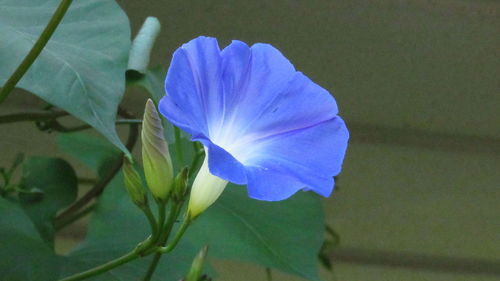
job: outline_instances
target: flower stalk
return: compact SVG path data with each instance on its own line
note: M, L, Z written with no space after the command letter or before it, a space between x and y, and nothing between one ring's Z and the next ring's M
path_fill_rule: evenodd
M151 240L147 240L142 243L138 245L135 249L128 253L116 259L104 264L83 272L58 280L61 281L77 281L87 279L87 278L101 274L119 266L129 262L138 258L141 256L141 251L145 248L150 247L149 241Z
M157 241L157 245L164 245L168 239L171 233L173 227L178 217L180 211L182 207L182 202L178 203L178 202L173 201L170 208L169 216L166 221L161 231L161 233ZM153 248L148 250L145 254L156 253L142 281L149 281L152 277L161 258L162 253L156 251L157 248Z
M159 247L157 250L158 253L167 253L171 252L175 248L187 229L192 221L189 217L186 217L183 222L176 234L174 238L167 246L163 247Z

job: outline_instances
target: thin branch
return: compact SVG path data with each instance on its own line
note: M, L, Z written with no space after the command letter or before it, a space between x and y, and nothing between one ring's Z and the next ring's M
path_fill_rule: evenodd
M106 174L86 193L82 197L77 200L70 206L56 217L56 224L61 221L66 221L71 214L77 211L83 207L89 202L96 197L103 191L106 186L114 177L119 171L121 167L123 162L122 157L118 157L118 160L116 160Z
M272 275L272 271L271 268L267 267L265 268L266 276L266 280L268 281L272 281L273 279Z
M64 221L73 213L77 211L83 207L96 197L100 195L108 184L114 177L118 173L122 166L123 162L123 152L112 165L106 174L85 194L64 211L56 217L56 221ZM132 151L137 141L139 132L138 124L135 123L130 124L130 128L126 146L129 151ZM123 109L119 108L119 111L123 117L134 119L132 118L134 117Z
M87 185L92 185L96 184L96 179L92 178L78 178L78 184Z
M56 120L54 120L48 124L48 128L58 132L62 132L66 133L79 131L83 130L90 129L93 127L91 125L85 124L73 127L66 127ZM142 120L138 119L118 119L120 120L116 120L115 124L118 125L138 124L142 124Z
M64 111L49 111L45 110L43 111L36 111L17 113L5 115L0 115L0 124L17 122L36 121L47 121L54 120L60 117L67 116L70 114Z
M95 209L96 204L93 204L88 206L81 211L77 213L76 213L70 217L69 217L64 221L60 220L55 222L55 228L57 231L62 229L68 225L84 217Z

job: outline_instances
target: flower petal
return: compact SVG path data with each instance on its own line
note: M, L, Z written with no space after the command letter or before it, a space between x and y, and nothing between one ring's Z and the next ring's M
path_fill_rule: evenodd
M203 138L198 138L193 140L202 142L205 147L207 151L208 163L209 169L212 174L221 178L225 180L230 181L236 184L246 184L247 180L244 166L230 154L222 148L212 143L209 139Z
M284 172L266 170L262 168L254 167L247 167L247 176L249 183L247 187L248 196L255 199L267 201L280 201L288 198L300 190L304 188L304 184L299 181L288 173L282 173Z
M333 118L338 112L336 103L332 96L324 89L313 82L300 72L296 72L285 88L271 101L266 104L266 109L262 111L260 115L252 121L246 131L246 135L253 134L257 134L261 136L267 136L286 132L311 126Z
M291 63L275 48L266 44L256 44L249 48L244 42L235 41L222 51L222 72L224 95L223 105L221 109L224 113L219 126L209 128L211 140L228 151L239 160L244 162L236 151L250 140L267 137L272 135L307 127L333 118L338 112L336 102L330 94L301 73L296 71Z
M167 94L160 102L160 110L170 121L193 135L203 135L208 136L208 125L214 120L219 120L222 88L221 84L221 65L220 50L216 38L198 37L185 44L174 53L165 83L165 87Z
M249 196L257 199L273 201L285 199L297 191L306 188L324 196L329 196L333 188L333 177L340 172L347 145L349 135L343 120L339 116L332 119L311 127L274 136L249 144L252 149L245 165L248 179L247 185Z
M213 142L226 149L227 145L233 143L243 135L248 127L267 109L269 104L286 88L290 80L296 72L292 64L275 48L267 44L256 44L249 48L244 42L235 41L222 51L222 75L224 94L223 106L220 110L224 112L218 126L210 127L210 137Z

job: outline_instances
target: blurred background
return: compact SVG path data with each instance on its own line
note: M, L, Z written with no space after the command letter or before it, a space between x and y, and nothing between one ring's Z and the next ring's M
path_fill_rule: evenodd
M351 281L356 280L500 280L500 59L500 2L484 0L261 0L244 1L224 0L169 0L131 1L117 0L130 18L134 35L147 16L156 16L162 24L162 31L155 48L151 64L167 67L173 51L183 43L199 35L215 36L223 46L236 39L250 43L263 42L270 43L282 51L297 68L334 95L352 135L343 170L338 182L339 187L324 205L328 222L341 237L341 244L332 253L333 273L321 272L325 280ZM34 132L32 124L5 125L0 147L1 161L10 162L17 151L26 150L31 154L53 155L56 146L53 136L37 132L36 138L26 137ZM265 270L250 264L213 260L221 281L266 280ZM6 103L11 111L39 103L36 98L27 93L10 96ZM140 114L146 97L142 92L127 92L124 106ZM274 280L301 280L284 274L273 272ZM68 239L78 239L83 233L68 232Z

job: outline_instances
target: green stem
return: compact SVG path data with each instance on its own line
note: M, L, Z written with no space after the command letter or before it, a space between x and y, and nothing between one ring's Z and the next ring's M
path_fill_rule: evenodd
M6 82L3 87L0 91L0 102L1 104L14 88L19 81L30 67L41 52L49 40L64 16L73 0L62 0L45 28L35 43L32 48L14 72Z
M180 210L182 206L182 204L177 203L173 203L170 209L169 216L166 223L163 228L162 233L163 234L161 242L164 243L166 242L170 234L174 224L176 221Z
M193 142L193 147L195 154L195 155L191 163L191 165L189 169L189 173L192 175L196 174L195 173L195 171L200 165L202 157L204 154L203 148L196 142Z
M176 155L176 159L179 167L182 167L183 160L183 156L181 140L181 132L179 128L178 127L174 127L175 145Z
M151 263L143 279L143 281L149 281L152 277L161 258L161 254L157 254L159 253L155 254Z
M162 231L165 221L165 216L166 208L165 204L167 203L159 202L158 203L158 218L159 216L158 223L158 231L157 236L154 236L155 240L158 241L162 235Z
M151 228L153 240L156 239L156 238L158 234L158 224L149 206L144 206L146 207L141 208L144 213L146 216L151 226Z
M191 220L186 216L185 221L184 219L183 223L177 232L175 237L174 238L166 247L162 247L158 248L158 252L161 253L167 253L172 251L176 246L184 234L191 222Z
M159 241L160 241L159 245L164 245L166 242L169 236L175 222L178 216L178 214L181 208L182 204L173 203L171 206L169 216L166 223L161 232ZM149 281L152 277L161 258L162 254L160 253L156 253L142 281Z
M107 263L96 267L86 271L71 276L58 280L61 281L76 281L81 280L100 274L108 271L121 265L131 261L140 257L139 252L135 249L128 253L123 256L116 259Z

